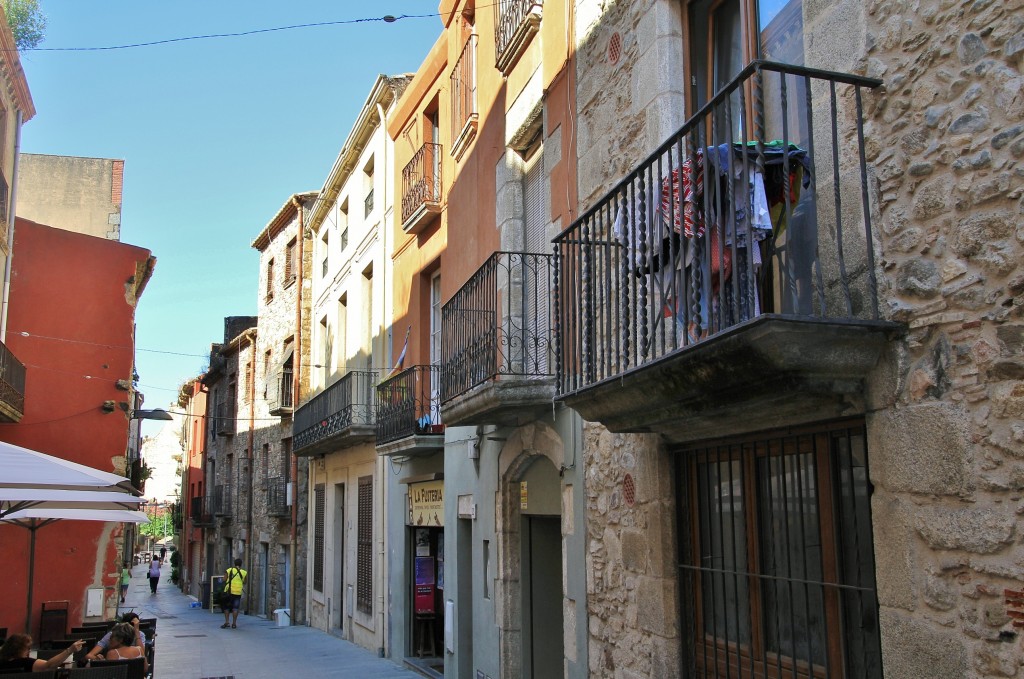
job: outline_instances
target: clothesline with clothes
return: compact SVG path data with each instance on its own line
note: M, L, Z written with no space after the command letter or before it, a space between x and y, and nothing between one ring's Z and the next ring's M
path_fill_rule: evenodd
M662 176L647 181L643 194L625 192L613 218L613 235L627 253L634 277L648 276L649 287L664 300L662 317L675 319L680 344L698 341L708 333L713 323L719 327L760 315L762 304L758 290L763 282L763 263L777 252L777 242L790 226L813 215L813 205L798 211L801 200L813 201L813 191L808 191L813 170L809 153L796 145L773 141L765 143L725 144L701 148L678 163L676 158ZM736 269L740 272L738 300L732 286L727 285Z

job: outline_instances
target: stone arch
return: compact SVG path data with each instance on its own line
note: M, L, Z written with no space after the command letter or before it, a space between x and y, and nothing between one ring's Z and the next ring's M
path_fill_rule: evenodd
M521 523L519 483L526 471L540 458L546 458L558 471L564 467L564 445L562 439L554 429L542 423L534 422L514 430L502 448L498 460L499 477L495 511L496 524L495 533L498 544L498 589L495 593L499 633L499 648L502 677L523 677L522 658L522 593L520 576L521 536ZM562 502L562 520L563 556L565 552L565 508Z

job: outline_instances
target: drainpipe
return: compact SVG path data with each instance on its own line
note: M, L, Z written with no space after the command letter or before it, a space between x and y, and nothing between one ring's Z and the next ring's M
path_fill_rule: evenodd
M304 276L303 267L305 234L304 211L301 203L294 194L291 199L292 205L296 208L298 217L296 298L295 347L293 354L293 394L292 401L293 413L299 402L301 381L302 331L302 296ZM296 617L296 583L298 575L296 570L297 558L298 481L297 476L298 469L297 458L292 449L291 456L291 475L293 491L291 514L289 560L291 577L289 584L289 602L291 609L291 619L294 623Z
M12 275L12 265L16 215L16 191L17 187L20 150L21 130L23 122L23 113L19 109L16 113L16 129L14 149L14 161L8 203L8 251L5 264L0 315L0 341L6 342L7 321L9 302L10 283Z
M386 506L387 496L385 483L386 479L386 470L383 457L378 455L378 475L381 501L380 510L380 528L378 560L378 566L377 570L380 577L379 616L380 623L381 645L378 650L379 657L386 657L388 636L385 626L385 605L387 593L386 585L387 579L385 564L385 556ZM386 119L384 109L378 100L376 106L379 118L379 124L384 133L383 173L384 185L382 205L383 210L388 205L387 190L389 184L387 160L388 156L388 134L385 128ZM385 260L385 265L382 269L382 288L381 303L383 312L381 318L385 318L387 307L386 285L387 281L387 268ZM390 225L384 224L382 228L382 256L386 259L386 235Z
M247 499L248 531L246 543L246 553L245 557L248 571L252 573L252 548L254 527L253 522L254 466L255 388L255 369L256 365L255 336L251 332L248 337L252 351L251 367L249 373L249 398L250 408L247 458L248 456L248 488ZM245 615L250 615L249 604L252 598L251 596L245 596L246 602Z

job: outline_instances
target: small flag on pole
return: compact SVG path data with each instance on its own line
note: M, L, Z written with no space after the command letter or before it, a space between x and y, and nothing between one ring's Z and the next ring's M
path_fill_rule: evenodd
M409 337L411 332L411 326L408 326L402 349L391 371L386 375L384 379L389 379L402 370L404 365L404 361L407 353Z

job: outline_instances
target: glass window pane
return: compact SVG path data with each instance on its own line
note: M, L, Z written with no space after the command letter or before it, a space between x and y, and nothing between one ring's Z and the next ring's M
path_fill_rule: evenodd
M770 577L763 580L764 607L763 612L766 634L766 648L773 653L823 665L826 658L826 630L823 605L822 576L822 545L819 521L818 490L816 483L813 453L805 453L762 458L758 462L759 522L761 561L761 572Z
M706 634L725 641L750 644L749 590L746 575L748 569L746 543L747 537L742 478L742 464L738 461L720 461L697 465L700 526L700 566L704 569L701 576L703 628Z

